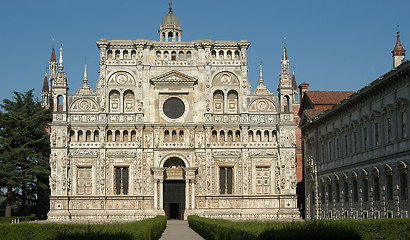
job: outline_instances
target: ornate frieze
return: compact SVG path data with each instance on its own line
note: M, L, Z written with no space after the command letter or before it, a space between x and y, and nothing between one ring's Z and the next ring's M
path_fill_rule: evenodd
M69 152L72 157L97 157L99 153L97 152L100 150L96 149L70 149L70 151Z

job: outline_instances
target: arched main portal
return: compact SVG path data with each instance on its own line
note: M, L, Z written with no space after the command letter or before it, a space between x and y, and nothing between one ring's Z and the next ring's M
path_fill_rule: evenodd
M184 161L177 157L171 157L164 162L163 167L165 168L164 175L163 196L164 210L169 220L170 219L177 219L184 220L185 202L185 190L186 186L184 178L184 168L186 167Z

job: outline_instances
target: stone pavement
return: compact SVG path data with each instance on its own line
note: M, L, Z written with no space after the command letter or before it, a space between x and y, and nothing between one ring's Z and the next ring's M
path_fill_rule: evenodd
M203 240L203 238L189 227L188 225L188 221L178 220L168 220L167 222L167 226L165 230L160 238L160 240Z

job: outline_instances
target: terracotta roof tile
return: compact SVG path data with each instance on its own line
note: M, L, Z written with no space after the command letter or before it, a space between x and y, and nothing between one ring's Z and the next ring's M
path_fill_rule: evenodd
M310 99L314 105L333 105L341 101L355 93L354 91L306 91L305 93Z

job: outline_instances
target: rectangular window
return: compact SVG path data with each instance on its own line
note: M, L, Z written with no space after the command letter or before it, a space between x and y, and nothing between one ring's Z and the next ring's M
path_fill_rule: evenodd
M380 187L379 178L378 176L374 176L374 201L380 201Z
M270 192L270 167L256 167L256 190L258 194L269 194Z
M344 148L345 146L344 153L346 157L348 154L348 137L346 134L344 137Z
M391 118L387 118L387 139L388 143L391 143L392 141L392 122Z
M338 159L339 157L339 150L340 152L339 145L339 140L337 137L336 141L336 145L335 158Z
M323 163L325 160L325 146L323 143L321 146L322 159L321 159Z
M392 175L386 175L386 189L387 193L386 194L387 196L387 200L393 200L393 182Z
M219 177L220 187L220 193L223 194L232 194L233 186L233 168L231 167L220 167L220 173Z
M363 178L363 201L367 202L368 200L368 180L367 178Z
M400 200L406 200L408 199L408 195L407 178L407 173L403 172L401 173L400 174Z
M340 187L339 182L336 182L335 189L336 198L336 202L340 202Z
M331 160L332 160L332 144L330 140L329 139L328 146L328 159Z
M375 147L379 146L379 128L378 123L374 123L374 127L375 135L374 133L375 139Z
M115 194L119 195L124 194L122 195L127 195L128 193L128 187L129 179L128 181L129 175L128 167L115 167Z
M77 194L80 195L91 195L92 193L92 168L90 167L78 167L77 170Z
M353 152L356 153L358 152L357 143L357 132L353 132Z
M363 129L363 150L367 150L367 129L365 126Z
M348 182L346 180L344 183L344 202L349 202L348 186Z
M406 112L402 112L401 115L401 137L404 138L402 139L407 138L407 116Z

